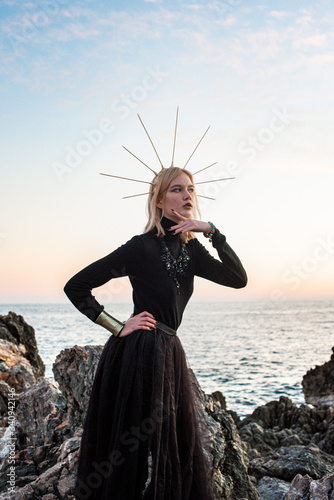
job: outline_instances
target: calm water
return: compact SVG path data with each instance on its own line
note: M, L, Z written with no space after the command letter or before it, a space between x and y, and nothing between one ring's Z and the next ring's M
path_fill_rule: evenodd
M178 332L190 365L194 370L203 389L208 393L219 390L225 395L228 407L238 412L241 417L249 413L257 406L278 398L282 395L287 395L297 404L304 402L301 386L302 377L308 369L329 360L334 344L334 312L333 301L322 301L299 301L273 302L267 301L203 303L193 302L188 305L182 324ZM104 344L110 335L106 330L92 323L78 312L71 304L13 305L0 305L0 314L6 314L11 310L23 316L27 322L35 328L39 351L46 366L46 376L53 377L52 365L57 354L63 349L75 345ZM121 320L126 320L131 312L131 304L115 304L105 307L109 312Z

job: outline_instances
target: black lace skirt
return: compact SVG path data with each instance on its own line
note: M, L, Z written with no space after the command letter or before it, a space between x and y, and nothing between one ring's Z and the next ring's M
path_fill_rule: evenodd
M178 337L169 335L159 330L151 331L138 330L125 337L117 338L111 336L105 346L98 364L84 426L80 452L78 474L75 495L78 500L213 500L209 465L203 451L199 429L196 398L188 371L184 350Z

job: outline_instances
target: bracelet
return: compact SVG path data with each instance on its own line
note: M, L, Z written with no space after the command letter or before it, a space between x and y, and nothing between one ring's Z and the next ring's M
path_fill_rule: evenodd
M125 324L121 322L115 318L110 315L110 314L103 310L98 317L95 322L96 323L105 328L109 331L115 336L118 337L121 332Z
M208 221L208 222L211 226L211 229L209 233L203 233L204 237L209 238L209 241L212 242L212 236L215 234L216 228L214 224L212 222Z

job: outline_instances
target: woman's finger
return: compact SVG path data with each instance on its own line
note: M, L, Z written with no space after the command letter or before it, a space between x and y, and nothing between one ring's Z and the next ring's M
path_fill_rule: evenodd
M183 221L188 220L187 218L183 216L173 209L171 209L173 213Z
M146 316L151 318L155 319L154 316L150 313L146 311L142 311L144 312L138 314L137 316L140 317Z

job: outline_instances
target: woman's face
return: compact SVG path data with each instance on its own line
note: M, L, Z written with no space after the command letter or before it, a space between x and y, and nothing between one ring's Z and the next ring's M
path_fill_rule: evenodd
M189 177L186 173L180 173L170 184L165 194L164 198L157 202L157 206L161 208L164 216L178 223L180 219L173 213L172 209L187 218L191 218L194 211L194 193L195 189Z

